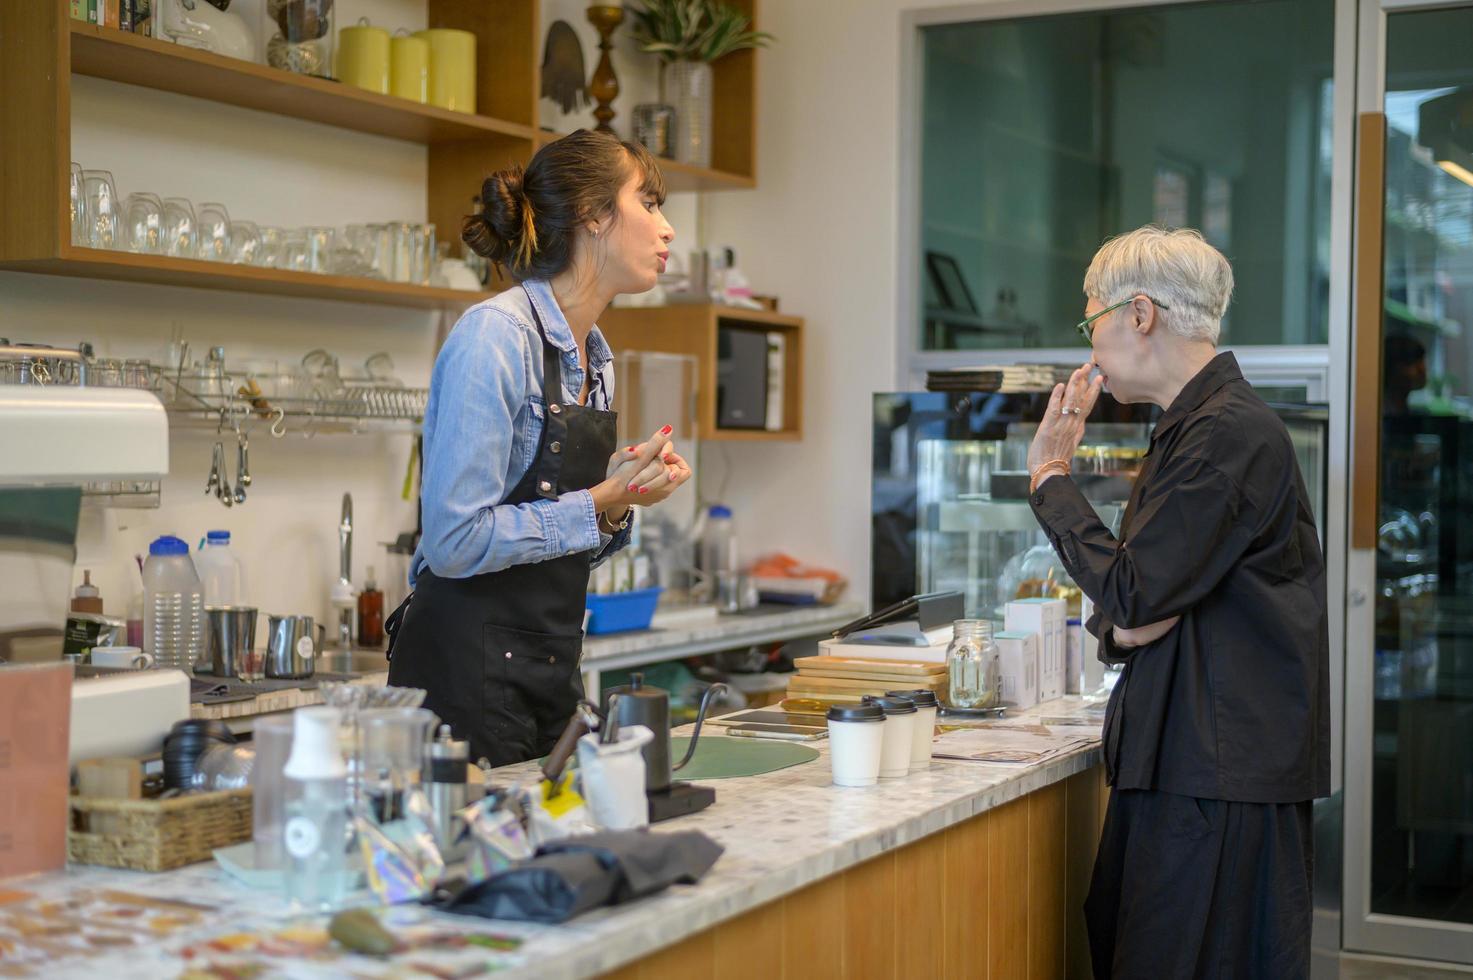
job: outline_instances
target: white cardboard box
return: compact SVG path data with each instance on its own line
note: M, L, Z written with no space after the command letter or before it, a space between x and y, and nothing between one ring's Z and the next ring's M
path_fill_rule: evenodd
M1030 631L1005 631L994 634L994 640L999 650L1001 699L1022 708L1032 707L1039 701L1039 670L1038 635Z
M1005 628L1009 631L1023 631L1036 633L1039 637L1039 700L1045 701L1060 697L1065 693L1065 673L1067 657L1067 605L1064 599L1031 598L1009 601L1005 611Z
M1098 658L1098 641L1085 627L1094 612L1093 604L1086 595L1082 599L1079 633L1076 644L1072 638L1068 654L1066 682L1066 693L1093 695L1101 689L1103 682L1103 666Z

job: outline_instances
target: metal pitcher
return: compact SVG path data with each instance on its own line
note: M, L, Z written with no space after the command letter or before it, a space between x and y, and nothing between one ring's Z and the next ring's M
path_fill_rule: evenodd
M205 665L196 665L196 673L207 672L219 677L230 678L239 677L241 670L254 647L258 613L257 608L238 606L206 606L207 630L207 652Z
M325 627L314 623L313 617L297 615L268 615L268 638L264 667L265 677L273 679L304 679L314 675L316 659L325 642Z

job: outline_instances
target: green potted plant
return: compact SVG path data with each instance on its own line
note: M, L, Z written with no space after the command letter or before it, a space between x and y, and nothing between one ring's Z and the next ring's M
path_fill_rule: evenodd
M642 7L630 8L633 14L632 35L643 51L661 58L661 100L673 105L679 135L675 142L677 161L709 168L711 149L712 82L711 63L735 51L764 47L774 38L768 33L751 30L751 20L740 10L718 0L643 0Z

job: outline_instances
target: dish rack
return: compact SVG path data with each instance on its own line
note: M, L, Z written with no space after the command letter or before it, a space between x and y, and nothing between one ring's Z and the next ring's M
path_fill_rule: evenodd
M151 374L157 393L175 424L222 429L227 426L268 425L275 437L293 429L309 434L330 431L356 431L370 424L402 424L416 426L423 420L430 390L383 379L339 377L292 370L177 371L154 367Z

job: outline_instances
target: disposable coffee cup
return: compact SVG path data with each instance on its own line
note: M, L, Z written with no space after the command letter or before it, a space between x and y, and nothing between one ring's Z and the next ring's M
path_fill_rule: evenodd
M915 705L908 699L866 696L862 702L879 706L883 710L885 717L881 762L879 775L881 779L901 778L909 774L915 725L919 713Z
M833 784L840 786L857 787L875 785L879 778L885 727L885 713L878 705L856 705L836 705L829 708L826 714Z
M937 714L939 707L939 700L933 691L922 689L906 691L886 691L886 697L904 698L914 704L917 710L917 716L914 725L910 764L910 772L922 771L930 767L931 759L931 752Z

